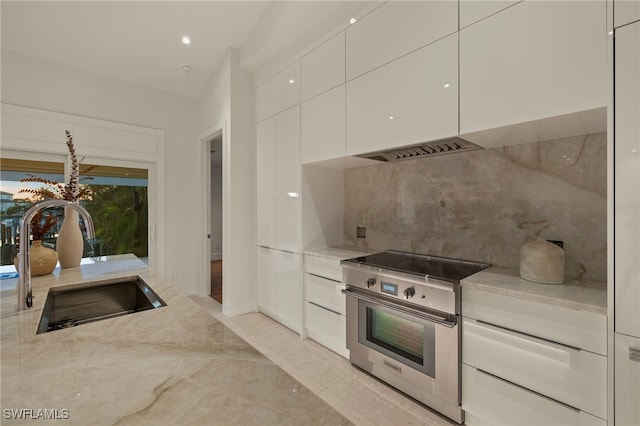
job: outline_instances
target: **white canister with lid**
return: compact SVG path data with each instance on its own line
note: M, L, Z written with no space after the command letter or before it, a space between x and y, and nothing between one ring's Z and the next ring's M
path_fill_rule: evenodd
M565 276L565 254L562 248L541 238L536 239L521 246L520 254L520 275L523 279L534 282L546 284L563 284Z

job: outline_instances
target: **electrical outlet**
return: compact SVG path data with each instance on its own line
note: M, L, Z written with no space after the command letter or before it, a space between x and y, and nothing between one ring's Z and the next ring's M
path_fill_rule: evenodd
M556 245L560 247L560 248L564 248L564 244L563 240L547 240L547 241Z
M170 275L170 280L172 281L176 281L177 279L177 273L175 272L171 272Z
M362 238L362 239L366 238L366 227L357 226L357 238Z

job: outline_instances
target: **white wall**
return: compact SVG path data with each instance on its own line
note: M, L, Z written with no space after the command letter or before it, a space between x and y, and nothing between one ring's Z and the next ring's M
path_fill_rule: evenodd
M254 143L253 84L252 75L238 67L238 50L231 49L203 90L197 101L197 128L202 141L222 128L223 132L223 250L224 257L223 278L223 314L230 316L248 312L255 310L255 206Z
M200 152L195 130L196 100L145 87L61 64L3 50L1 60L1 101L6 103L164 130L166 155L165 175L166 199L166 228L157 231L164 234L166 243L165 259L167 263L157 271L169 278L175 273L175 285L186 293L194 293L202 278L199 266L200 252L199 238L201 234L199 215L201 208Z

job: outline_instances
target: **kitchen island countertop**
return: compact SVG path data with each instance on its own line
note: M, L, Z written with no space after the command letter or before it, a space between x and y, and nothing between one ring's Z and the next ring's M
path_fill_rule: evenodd
M98 425L127 424L138 425L193 424L349 424L349 421L170 284L148 269L146 265L132 254L94 259L78 268L55 270L53 275L33 278L34 307L26 311L15 312L15 292L2 291L1 391L2 424L42 424L43 418L57 418L56 424ZM139 275L166 302L167 306L42 334L35 334L48 288L121 276Z

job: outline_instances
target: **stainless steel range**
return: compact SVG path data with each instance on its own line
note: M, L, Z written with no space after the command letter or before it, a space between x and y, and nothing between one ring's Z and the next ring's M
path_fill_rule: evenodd
M352 363L419 401L459 423L465 419L460 404L460 343L461 339L460 320L460 280L490 266L488 264L395 251L386 251L370 255L342 261L343 281L347 286L343 292L347 295L346 317L347 321L347 345Z

